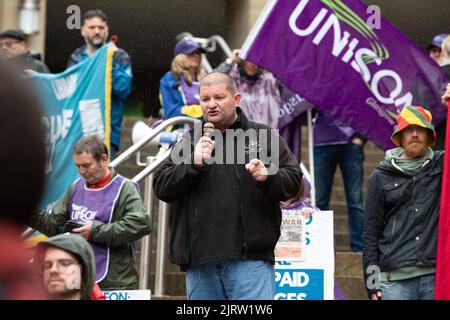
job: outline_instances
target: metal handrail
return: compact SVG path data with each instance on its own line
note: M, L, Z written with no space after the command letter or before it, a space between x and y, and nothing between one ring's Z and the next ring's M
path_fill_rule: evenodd
M188 117L183 117L179 116L181 117L176 117L166 120L153 129L145 138L143 138L133 145L128 149L121 154L114 160L109 165L114 168L121 164L141 149L161 132L165 130L169 126L183 123L190 124L194 125L200 122L200 120Z
M133 182L138 183L149 175L165 160L169 157L171 153L171 149L169 149L156 159L149 165L132 179L131 179Z
M121 164L145 146L149 142L153 139L161 132L167 128L168 126L183 123L192 124L196 124L200 122L200 120L192 118L186 117L174 117L163 122L155 128L152 131L147 137L143 138L120 155L120 156L110 163L110 167L114 168ZM135 182L139 182L150 174L157 167L151 167L150 171L148 168L143 170L146 174L139 174L132 180ZM25 239L31 236L36 230L30 227L28 227L22 234L22 238ZM157 161L158 165L163 161ZM138 177L138 180L135 179ZM166 156L164 160L167 158Z
M218 35L214 35L207 39L209 43L218 43L226 55L228 57L232 55L232 51L222 36Z
M155 279L155 288L154 295L163 297L165 289L166 255L167 221L168 210L167 205L160 201L160 208L162 208L158 214L158 222L157 245ZM170 156L172 150L169 146L164 144L160 149L159 153L154 157L148 157L147 166L131 180L137 183L146 178L145 189L145 199L148 215L153 225L153 194L152 185L153 177L152 173L158 166ZM143 138L129 148L110 164L113 167L118 166L134 154L138 153L144 147L161 132L169 126L183 123L194 125L200 123L200 120L187 117L174 117L163 122L149 132L147 136ZM140 274L139 289L148 289L148 282L150 274L151 256L152 243L150 234L142 238L140 266Z

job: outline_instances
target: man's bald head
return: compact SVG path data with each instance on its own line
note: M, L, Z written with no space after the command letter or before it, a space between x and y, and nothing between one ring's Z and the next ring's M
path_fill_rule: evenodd
M205 76L200 83L200 87L205 86L210 86L224 84L226 88L230 93L234 95L237 91L237 88L235 82L229 74L217 71L214 71Z
M205 121L213 123L216 129L223 131L233 124L238 117L237 110L240 100L240 94L237 89L234 80L227 74L219 72L212 72L203 79L200 84L200 104Z

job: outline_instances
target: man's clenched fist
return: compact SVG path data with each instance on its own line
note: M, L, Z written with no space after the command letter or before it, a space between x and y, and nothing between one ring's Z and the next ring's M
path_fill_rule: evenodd
M200 138L195 148L194 153L194 164L199 167L203 167L204 165L204 160L210 159L212 156L212 152L214 148L214 144L215 144L213 140L207 137L203 137L201 138Z

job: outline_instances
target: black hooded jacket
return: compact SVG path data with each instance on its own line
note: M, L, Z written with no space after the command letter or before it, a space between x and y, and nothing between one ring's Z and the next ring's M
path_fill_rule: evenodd
M440 206L444 151L435 151L433 159L420 172L414 176L407 175L396 168L388 161L382 161L369 178L368 196L365 210L363 238L364 243L363 252L363 262L366 280L372 275L367 272L369 266L378 266L382 272L404 267L414 266L419 267L434 267L436 262L438 219ZM368 289L369 294L374 291Z

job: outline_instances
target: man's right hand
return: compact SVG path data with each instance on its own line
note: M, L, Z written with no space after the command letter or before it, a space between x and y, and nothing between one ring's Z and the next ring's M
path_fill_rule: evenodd
M370 299L373 300L381 300L382 294L382 292L381 291L377 291L377 292L371 294Z
M207 137L201 137L196 145L194 152L194 164L199 167L203 167L204 165L204 160L210 159L212 156L212 152L214 148L214 141Z

